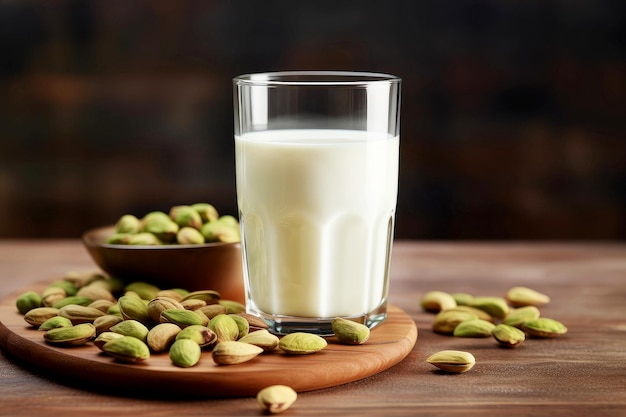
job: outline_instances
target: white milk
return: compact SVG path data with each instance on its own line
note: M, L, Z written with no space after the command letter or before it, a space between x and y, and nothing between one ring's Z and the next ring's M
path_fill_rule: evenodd
M237 192L244 250L247 256L247 290L257 309L267 314L306 317L325 317L362 315L376 309L387 298L389 261L397 196L398 176L399 137L373 136L365 132L342 130L278 130L249 133L236 138Z

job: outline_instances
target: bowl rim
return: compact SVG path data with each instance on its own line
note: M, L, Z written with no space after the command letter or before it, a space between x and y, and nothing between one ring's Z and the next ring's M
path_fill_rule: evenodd
M198 244L175 244L153 245L129 245L104 243L95 237L106 232L114 232L115 228L115 225L109 225L90 229L86 231L82 234L81 239L86 246L92 248L103 248L117 250L164 250L197 249L195 250L221 247L236 246L240 246L241 242L213 242Z

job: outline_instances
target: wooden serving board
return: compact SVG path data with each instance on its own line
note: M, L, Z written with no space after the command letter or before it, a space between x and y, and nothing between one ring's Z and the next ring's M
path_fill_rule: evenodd
M286 384L299 392L331 387L365 378L390 368L406 357L415 345L418 333L415 323L404 311L394 306L388 307L388 319L372 331L366 344L355 346L342 345L332 338L328 338L328 347L312 355L287 355L278 350L263 353L252 360L239 365L219 366L213 362L210 351L203 351L200 362L192 368L179 368L171 364L167 353L152 354L147 361L137 364L128 364L117 361L102 353L92 343L78 347L58 347L47 344L43 338L43 332L30 327L16 309L15 300L22 293L29 290L41 291L46 287L42 285L21 289L0 302L0 347L12 356L41 372L91 389L103 389L129 396L145 394L207 398L254 396L260 389L273 384Z

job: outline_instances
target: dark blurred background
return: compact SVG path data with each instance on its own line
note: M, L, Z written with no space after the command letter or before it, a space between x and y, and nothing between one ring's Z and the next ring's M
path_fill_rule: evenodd
M223 213L236 214L231 77L242 73L295 69L332 69L386 72L403 77L400 191L396 233L398 238L433 239L624 239L626 235L626 2L622 0L562 0L316 1L26 0L0 1L0 237L77 237L88 228L113 223L124 213L140 214L178 204L210 201Z

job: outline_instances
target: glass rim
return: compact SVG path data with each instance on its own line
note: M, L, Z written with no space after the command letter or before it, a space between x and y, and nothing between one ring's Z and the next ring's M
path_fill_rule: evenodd
M390 74L373 72L351 71L288 71L266 72L242 74L233 78L233 83L239 85L283 86L365 86L375 83L401 83L401 78Z

